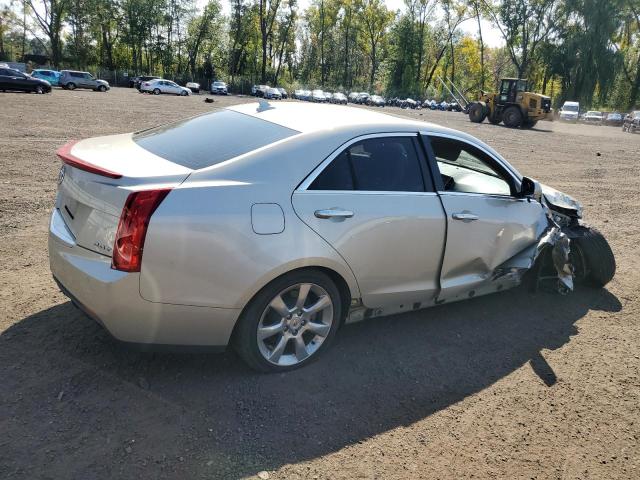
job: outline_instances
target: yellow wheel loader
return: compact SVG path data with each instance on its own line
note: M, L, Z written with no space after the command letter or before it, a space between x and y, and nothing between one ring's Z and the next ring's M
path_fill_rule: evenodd
M532 128L539 120L546 119L552 120L551 109L551 101L550 97L528 91L528 82L524 79L506 78L501 80L500 93L481 92L480 99L467 105L469 118L473 123L482 123L487 117L494 126L501 123L510 128Z

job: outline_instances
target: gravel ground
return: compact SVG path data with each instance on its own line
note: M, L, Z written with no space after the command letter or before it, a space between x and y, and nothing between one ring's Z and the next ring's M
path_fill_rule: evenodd
M604 231L619 263L616 278L604 290L580 289L568 296L529 292L523 289L348 326L339 333L335 347L320 361L298 371L280 375L260 375L248 370L232 352L221 355L142 354L122 349L95 324L78 312L57 289L49 274L46 243L48 214L53 202L59 165L53 151L69 139L131 131L247 100L239 97L216 98L215 104L205 104L201 95L187 98L145 96L128 89L114 89L107 93L56 90L50 95L0 94L0 477L13 479L216 478L338 479L465 478L640 479L640 332L639 319L640 167L640 138L613 128L541 122L535 130L520 131L469 122L463 114L386 108L386 112L439 123L466 131L492 144L523 173L575 196L584 203L587 221Z

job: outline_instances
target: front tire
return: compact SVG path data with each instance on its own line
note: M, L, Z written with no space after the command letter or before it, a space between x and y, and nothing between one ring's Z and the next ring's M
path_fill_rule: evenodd
M98 90L103 93L107 91L107 90L106 86L102 85L98 87Z
M486 117L486 113L483 105L479 103L473 103L469 110L469 118L471 122L476 123L482 123Z
M260 372L282 372L298 368L318 358L331 344L342 318L342 304L338 288L328 275L316 270L303 270L286 274L267 285L250 301L238 322L233 338L234 349L250 367Z
M75 84L70 82L66 84L66 89L71 90L73 90L77 87L76 86Z
M44 90L42 86L38 85L35 89L34 92L37 94L44 94Z
M616 264L614 255L606 239L597 229L590 227L580 227L579 235L571 239L572 243L572 253L573 257L572 262L577 268L576 274L577 278L590 285L601 288L613 279L616 269Z
M507 108L504 112L503 117L503 123L509 128L519 128L522 124L523 119L522 114L519 108L515 106L512 106Z

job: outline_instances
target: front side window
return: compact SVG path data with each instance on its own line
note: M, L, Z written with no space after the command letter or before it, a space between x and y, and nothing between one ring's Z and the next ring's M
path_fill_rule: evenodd
M511 195L511 189L507 174L503 172L493 159L477 148L464 142L448 138L438 137L429 137L439 171L441 175L445 191L467 193L498 195Z
M421 192L425 191L424 181L414 139L410 137L381 137L359 141L349 146L332 161L310 185L309 190L344 190Z

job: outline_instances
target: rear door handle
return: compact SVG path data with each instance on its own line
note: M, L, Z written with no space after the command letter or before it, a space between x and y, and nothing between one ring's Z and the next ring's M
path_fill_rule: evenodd
M314 213L315 217L322 219L339 218L350 218L354 216L354 212L346 210L335 208L337 209L326 209L316 210Z
M467 213L462 212L458 213L453 213L452 216L453 219L465 221L474 221L479 219L480 218L476 215L471 213Z

